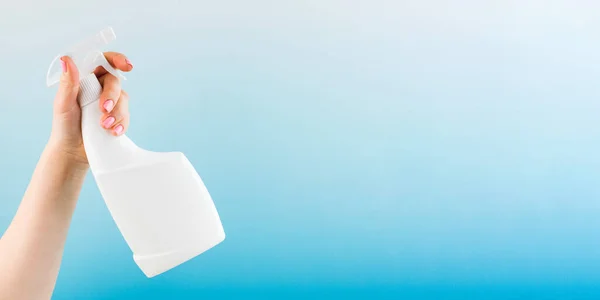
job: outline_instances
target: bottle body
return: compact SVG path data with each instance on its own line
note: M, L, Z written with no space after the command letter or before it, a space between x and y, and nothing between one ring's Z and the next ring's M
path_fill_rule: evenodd
M114 220L131 250L135 261L146 276L152 277L168 270L206 251L224 240L225 234L218 214L212 199L199 175L184 154L179 152L153 152L139 148L125 135L114 137L100 126L101 113L97 101L99 84L95 76L82 79L80 102L82 106L82 132L84 144L90 167L99 189ZM97 93L96 101L87 100L93 93Z

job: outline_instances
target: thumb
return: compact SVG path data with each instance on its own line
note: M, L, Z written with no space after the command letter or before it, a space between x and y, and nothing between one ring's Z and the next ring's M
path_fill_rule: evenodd
M69 111L75 107L78 107L77 96L79 89L79 74L76 66L71 58L67 56L62 56L60 60L62 68L62 73L58 90L54 103L55 111L58 113L64 113Z

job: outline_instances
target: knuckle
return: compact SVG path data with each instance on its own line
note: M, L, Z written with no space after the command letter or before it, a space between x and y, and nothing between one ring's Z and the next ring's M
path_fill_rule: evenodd
M118 120L122 121L124 120L128 120L130 116L130 113L127 111L121 110L123 109L118 109L118 111L114 114L117 116Z
M60 79L60 85L65 88L68 89L72 89L76 88L77 83L76 83L69 78L65 76L62 76Z
M112 74L108 73L109 74L104 75L104 86L110 86L108 87L115 86L119 86L120 84L116 77L115 78Z
M111 97L112 98L116 98L112 100L118 100L119 93L119 89L112 86L105 86L103 89L103 94L104 94Z

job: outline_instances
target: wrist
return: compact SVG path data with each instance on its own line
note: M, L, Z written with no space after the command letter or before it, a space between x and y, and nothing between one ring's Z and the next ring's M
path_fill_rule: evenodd
M61 164L68 169L72 171L76 174L80 174L81 173L85 174L89 168L85 152L77 149L73 149L66 147L60 143L57 143L52 140L50 140L46 146L43 155L48 157L56 162Z

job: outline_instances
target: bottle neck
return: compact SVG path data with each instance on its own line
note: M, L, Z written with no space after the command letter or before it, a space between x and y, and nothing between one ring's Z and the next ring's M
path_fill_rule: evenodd
M103 114L98 103L102 90L100 83L94 74L90 74L80 80L80 88L78 96L78 101L82 111L82 125L81 123L83 141L90 168L94 174L101 172L109 172L126 166L135 162L136 155L140 150L126 135L114 136L100 125Z
M80 79L80 87L77 99L79 104L82 108L94 102L98 101L102 92L102 87L99 82L95 74L91 73L86 76Z

